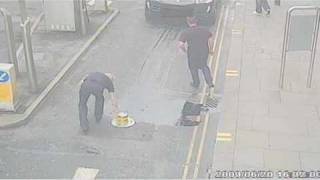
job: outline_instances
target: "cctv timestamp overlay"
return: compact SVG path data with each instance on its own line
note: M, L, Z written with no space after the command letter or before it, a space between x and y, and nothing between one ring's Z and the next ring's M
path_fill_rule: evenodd
M216 172L215 170L214 178L230 178L228 179L236 178L234 179L244 178L246 179L251 178L256 179L261 178L266 179L270 178L277 179L289 179L287 178L294 179L299 179L308 178L319 179L320 177L320 170L309 171L299 170L295 170L291 171L287 170L270 171L258 170L217 170Z

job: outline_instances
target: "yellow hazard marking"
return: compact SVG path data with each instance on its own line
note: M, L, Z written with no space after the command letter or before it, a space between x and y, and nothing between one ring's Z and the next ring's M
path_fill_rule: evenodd
M232 137L232 134L230 133L217 133L217 136L220 137Z
M239 75L240 74L227 73L226 72L226 76L231 77L238 77Z
M238 73L240 71L236 70L226 70L226 73Z
M94 180L96 177L99 171L98 169L87 168L79 167L76 171L74 176L73 177L74 180L80 180L78 179L85 180Z
M232 134L230 133L217 133L217 136L216 141L232 141Z
M226 70L226 76L232 77L236 77L239 76L239 71L237 70Z
M243 30L241 29L233 29L232 31L232 35L241 35Z
M216 141L221 141L228 142L232 141L232 140L231 136L230 138L218 137L217 136Z

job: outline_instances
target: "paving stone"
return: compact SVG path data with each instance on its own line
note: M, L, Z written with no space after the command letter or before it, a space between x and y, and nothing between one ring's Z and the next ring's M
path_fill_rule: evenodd
M225 118L221 118L219 124L219 131L223 131L225 132L232 133L234 134L236 130L237 118L229 118L223 117Z
M247 149L237 148L235 153L234 164L234 169L239 170L260 170L264 168L264 157L263 150L259 149L251 148Z
M305 120L296 118L295 119L279 118L273 117L259 116L255 116L253 122L253 130L268 132L273 133L283 133L293 135L302 135L306 136L308 133L306 122Z
M267 115L268 113L269 105L265 103L259 102L240 102L239 105L239 113L244 113L256 115Z
M253 119L254 115L240 114L239 113L238 122L238 129L241 130L251 130L253 129L252 122L253 124Z
M270 145L270 149L276 150L280 150L289 151L289 150L294 151L313 152L319 152L320 154L320 137L301 136L291 135L279 133L272 133L274 134L270 134L269 141Z
M239 102L259 102L268 104L271 103L280 103L281 99L280 98L280 91L264 91L260 92L252 91L240 91L239 94Z
M213 171L226 170L231 170L233 169L232 165L233 157L234 156L233 152L226 152L222 153L216 153L214 157L213 170Z
M254 131L238 130L237 132L236 147L239 148L245 149L250 148L268 148L268 133L264 132Z
M283 103L279 104L270 104L269 109L269 116L271 117L290 118L292 122L293 121L296 119L296 120L301 121L301 120L298 119L302 119L302 121L315 119L318 119L317 111L315 106L309 106L301 104L295 103Z
M281 101L286 104L290 104L305 105L320 105L320 96L317 94L312 93L308 94L299 93L287 92L281 92ZM302 90L301 88L298 89Z
M308 135L312 137L320 137L320 121L318 120L311 120L307 121L307 123Z
M240 85L239 77L230 77L226 76L226 80L227 80L224 85L225 91L226 92L237 92L239 89L239 83Z
M301 169L299 157L299 152L281 151L265 150L264 153L265 168L272 170L299 170Z
M320 157L320 153L308 153L302 152L301 154L300 152L301 164L301 169L306 170L304 171L319 170L320 164L320 160L319 162Z

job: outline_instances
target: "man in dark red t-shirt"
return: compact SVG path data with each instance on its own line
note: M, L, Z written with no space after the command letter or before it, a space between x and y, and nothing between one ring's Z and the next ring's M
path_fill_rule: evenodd
M182 33L179 39L179 47L182 51L187 52L188 59L188 63L193 82L191 84L193 87L198 88L200 84L199 76L198 71L200 70L203 72L206 82L211 89L214 86L210 69L207 64L208 57L209 53L212 48L211 40L212 34L207 28L198 26L198 22L196 18L192 17L187 17L187 21L189 28ZM187 48L186 46L187 43Z

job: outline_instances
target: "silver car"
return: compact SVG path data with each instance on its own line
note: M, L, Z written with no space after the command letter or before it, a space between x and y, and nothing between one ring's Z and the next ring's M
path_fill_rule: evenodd
M146 0L145 3L145 16L147 21L151 21L156 18L177 17L183 17L192 16L197 17L200 21L201 24L206 25L210 25L214 24L216 18L217 2L219 0Z

